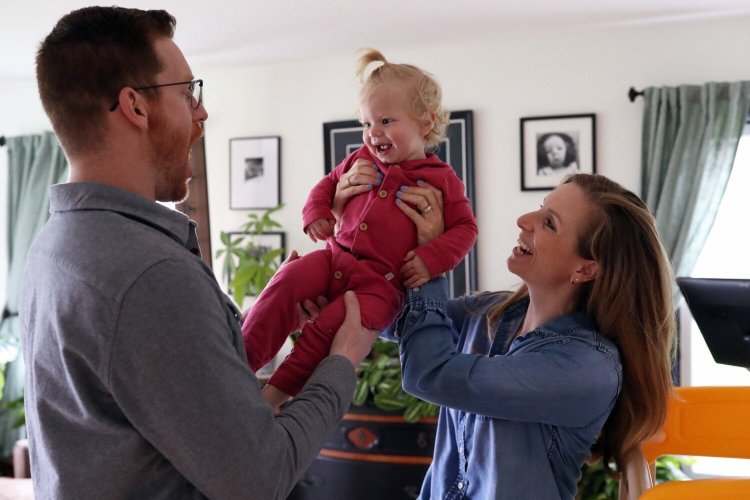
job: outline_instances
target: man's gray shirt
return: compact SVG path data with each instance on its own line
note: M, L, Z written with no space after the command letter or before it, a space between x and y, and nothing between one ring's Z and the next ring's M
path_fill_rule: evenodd
M261 396L259 383L247 366L237 311L200 258L194 226L184 215L137 195L105 185L90 183L70 183L50 187L50 218L29 251L19 307L26 372L26 417L36 498L114 499L121 498L242 498L263 499L283 498L314 458L329 431L348 408L356 377L350 362L339 355L324 359L301 393L277 418Z

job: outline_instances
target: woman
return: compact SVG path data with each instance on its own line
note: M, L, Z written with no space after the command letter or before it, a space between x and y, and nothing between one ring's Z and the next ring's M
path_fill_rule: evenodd
M408 303L395 328L401 350L404 389L409 393L442 406L433 461L424 482L420 498L564 498L573 499L585 460L602 457L607 470L612 462L620 472L626 455L662 426L671 385L670 365L675 325L671 302L672 273L651 216L639 197L601 175L579 174L569 177L546 198L541 208L518 218L519 240L506 264L524 283L515 293L489 293L449 301L445 279L434 280L409 293Z
M424 481L420 498L519 499L574 498L584 461L602 458L608 472L618 477L627 455L662 426L672 385L670 368L675 329L671 295L672 271L649 211L637 196L602 175L578 174L566 178L545 200L541 208L518 218L519 240L506 264L524 282L516 292L488 293L449 301L446 280L439 278L409 292L408 302L395 327L400 342L404 388L411 394L442 406L432 464ZM424 206L442 207L440 193L428 186L409 189L402 209L416 223L420 245L442 233L441 210L422 212ZM339 205L356 193L356 189L339 184L336 197ZM357 171L367 180L367 168Z

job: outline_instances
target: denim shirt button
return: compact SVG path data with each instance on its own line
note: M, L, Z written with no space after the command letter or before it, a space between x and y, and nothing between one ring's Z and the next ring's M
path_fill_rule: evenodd
M457 485L457 488L460 490L462 490L464 486L463 482L459 482Z

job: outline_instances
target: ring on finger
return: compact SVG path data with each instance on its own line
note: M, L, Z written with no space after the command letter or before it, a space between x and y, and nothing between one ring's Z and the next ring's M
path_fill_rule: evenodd
M428 204L424 209L422 212L423 213L427 213L431 212L433 208L432 205Z
M350 175L346 177L347 179L348 185L351 187L355 186L354 185L351 181L351 175Z

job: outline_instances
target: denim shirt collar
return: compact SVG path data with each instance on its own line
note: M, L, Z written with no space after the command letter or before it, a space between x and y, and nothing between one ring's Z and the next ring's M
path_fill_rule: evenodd
M539 337L543 338L563 334L569 334L573 331L582 329L598 331L596 321L584 311L575 311L565 315L556 317L531 331L518 336L515 335L521 325L529 306L529 299L525 298L509 306L503 313L489 354L490 356L507 353L515 341L521 342L531 337Z

